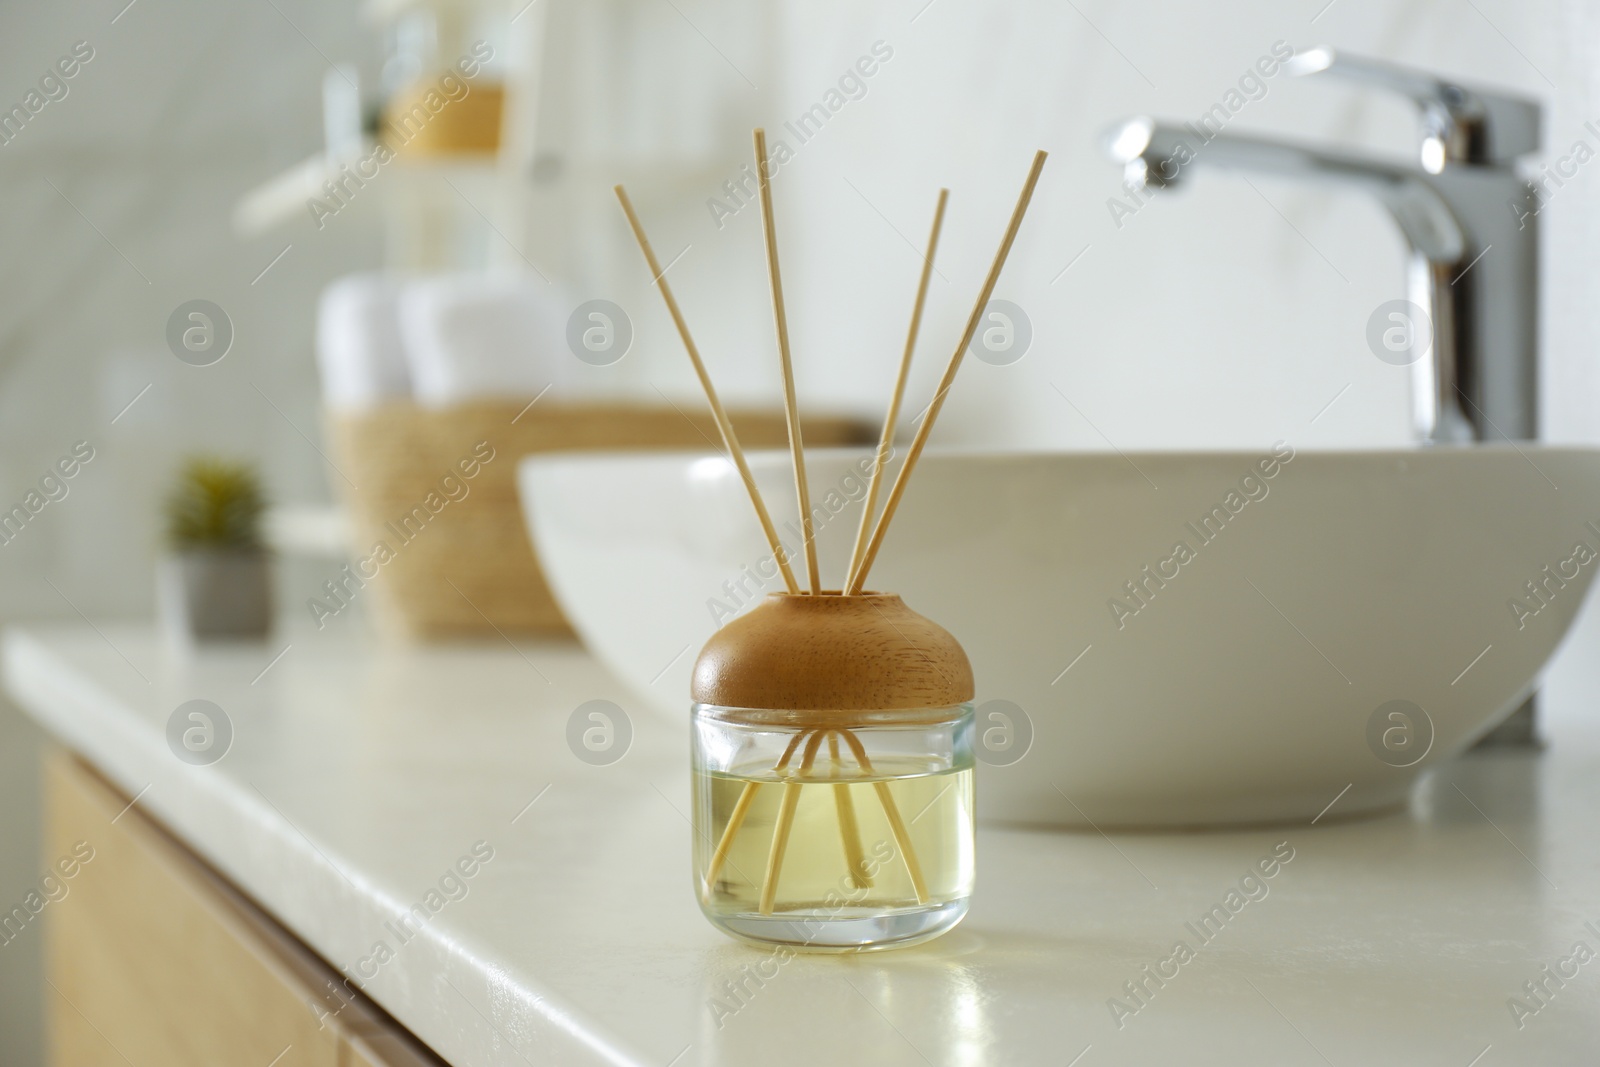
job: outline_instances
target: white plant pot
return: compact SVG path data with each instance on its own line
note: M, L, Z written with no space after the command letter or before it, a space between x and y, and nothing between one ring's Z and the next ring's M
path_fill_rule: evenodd
M191 550L163 557L157 564L157 602L163 626L171 636L183 640L243 640L264 638L270 630L272 610L270 555L262 550Z

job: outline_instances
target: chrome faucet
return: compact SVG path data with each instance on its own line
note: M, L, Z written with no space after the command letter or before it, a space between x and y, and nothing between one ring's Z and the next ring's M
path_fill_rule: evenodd
M1321 46L1293 56L1284 66L1293 75L1325 74L1398 93L1411 99L1422 115L1419 167L1347 152L1156 121L1148 116L1127 120L1108 132L1107 151L1125 170L1125 182L1131 189L1162 189L1181 183L1192 166L1273 174L1362 190L1385 206L1408 242L1407 298L1420 309L1425 322L1398 321L1396 327L1408 341L1395 361L1412 364L1412 422L1419 439L1427 444L1537 437L1538 207L1534 189L1514 169L1515 160L1540 148L1541 109L1537 103Z

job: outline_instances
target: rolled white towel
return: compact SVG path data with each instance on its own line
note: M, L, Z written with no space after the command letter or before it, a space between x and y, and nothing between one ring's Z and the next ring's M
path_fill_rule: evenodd
M338 279L325 287L320 300L316 337L317 354L325 405L337 409L366 409L385 401L411 395L410 376L400 332L397 304L401 282L382 274L355 274Z
M416 400L424 406L439 407L483 397L528 398L571 374L567 365L575 360L565 349L565 302L545 283L531 277L488 275L450 275L411 282L401 294L399 312L400 328Z

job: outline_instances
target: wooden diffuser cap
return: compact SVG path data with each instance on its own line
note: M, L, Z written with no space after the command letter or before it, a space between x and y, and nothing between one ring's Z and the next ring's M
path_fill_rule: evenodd
M853 596L774 593L746 614L725 624L706 644L695 663L690 695L696 703L755 709L832 711L889 710L948 707L971 700L975 691L972 670L964 650L948 631L908 608L897 594L865 593Z

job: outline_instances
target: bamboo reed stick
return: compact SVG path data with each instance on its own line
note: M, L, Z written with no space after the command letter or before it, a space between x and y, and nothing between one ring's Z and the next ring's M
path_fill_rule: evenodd
M921 867L907 829L887 782L879 781L874 784L881 805L904 862L919 904L926 904L930 898ZM863 770L871 774L872 766L860 741L848 730L841 732Z
M886 817L890 824L891 830L901 851L919 904L926 904L930 897L926 883L906 826L890 791L888 783L880 781L874 784Z
M743 788L708 865L704 883L704 892L708 896L731 849L732 843L747 816L761 783L749 780ZM780 772L786 769L795 752L811 731L801 730L792 737L775 765L775 770Z
M803 534L803 552L812 596L821 594L821 588L808 486L805 470L804 449L797 405L785 303L783 294L764 129L756 128L753 133L759 180L758 184L768 273L783 381L786 419Z
M941 188L915 297L913 311L890 404L885 418L859 526L843 588L849 589L860 563L870 531L880 488L881 476L891 449L918 335L949 192L948 188Z
M810 774L822 742L828 731L818 729L806 746L804 754L799 770L800 776L806 776Z
M663 299L704 391L725 447L736 466L747 489L761 526L790 594L799 593L799 588L788 562L787 556L751 472L730 420L720 401L650 242L623 186L618 183L614 190Z
M746 783L735 805L728 822L708 864L703 887L703 898L709 898L729 854L733 841L744 822L760 785L752 781Z
M860 565L845 591L846 596L859 594L881 547L884 537L897 509L968 347L977 329L1030 202L1047 154L1041 149L1036 154L998 251L968 320L959 343L951 357L937 390L910 448L905 462L894 483L882 514L875 527Z
M770 847L759 903L759 912L763 915L771 915L774 909L777 886L793 822L800 791L803 787L797 781L784 782L779 810Z
M888 783L880 781L874 784L886 817L890 824L892 833L901 851L919 904L927 904L930 895L906 826L890 791Z
M837 783L833 788L842 842L847 866L856 885L866 888L872 887L873 881L867 870L864 851L849 784ZM828 739L831 765L830 775L835 776L842 772L842 763L840 759L838 731L832 731Z
M759 914L768 915L773 913L779 880L802 786L798 780L785 781L759 902ZM803 778L809 775L825 732L817 729L807 743L801 763L795 778Z
M780 772L786 769L795 752L811 731L803 729L791 738L780 758L775 765L774 770Z

